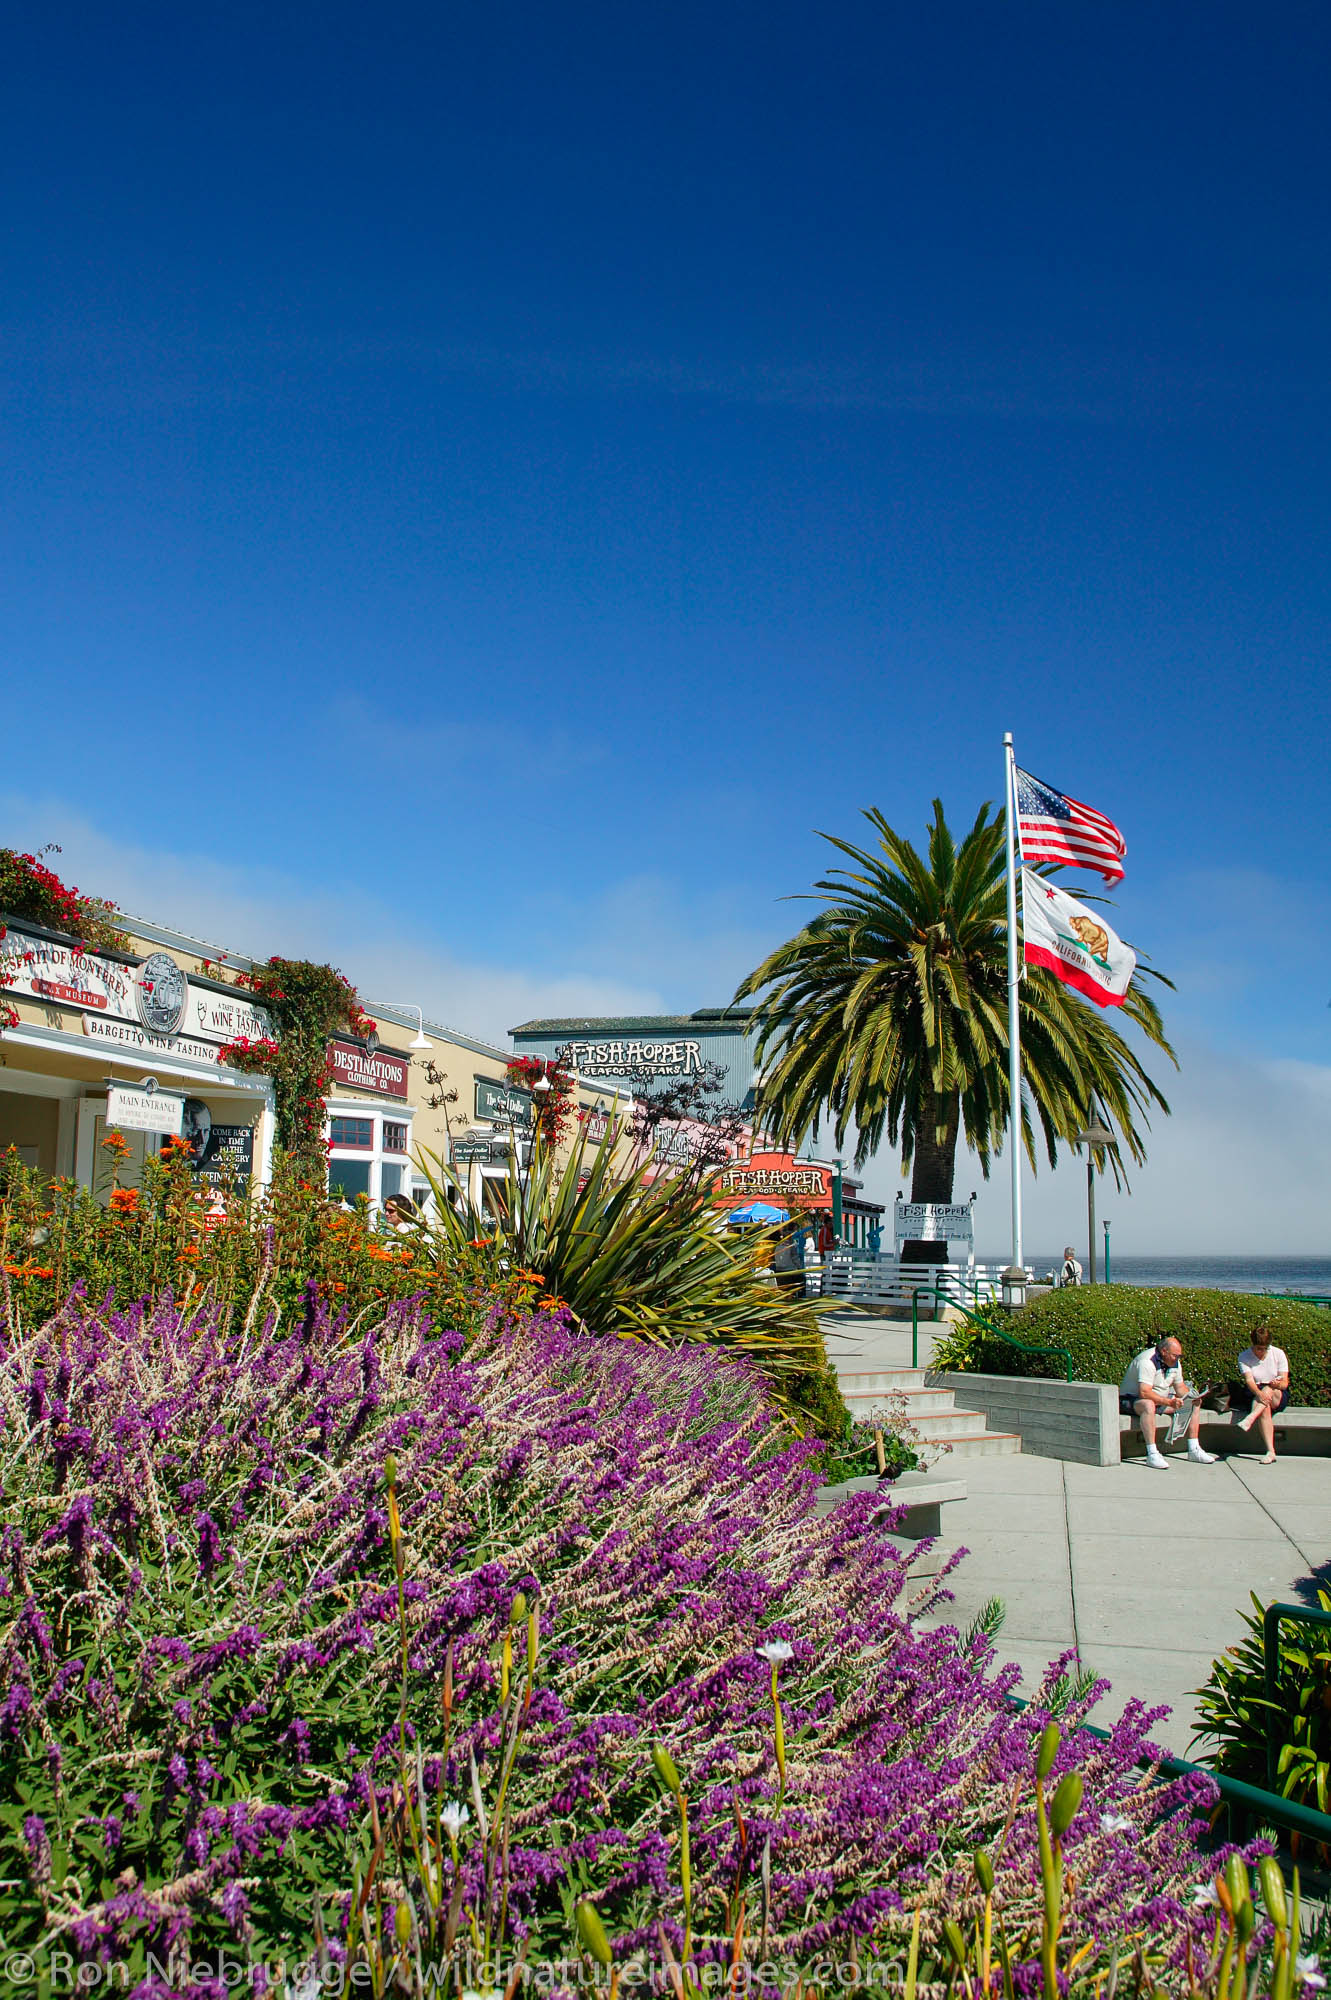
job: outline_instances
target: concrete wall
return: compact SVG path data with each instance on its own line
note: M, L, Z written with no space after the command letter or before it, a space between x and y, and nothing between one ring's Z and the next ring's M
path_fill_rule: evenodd
M1018 1378L986 1374L930 1371L928 1385L953 1390L958 1408L983 1412L992 1431L1020 1434L1024 1453L1090 1464L1118 1463L1120 1455L1117 1387L1094 1383Z

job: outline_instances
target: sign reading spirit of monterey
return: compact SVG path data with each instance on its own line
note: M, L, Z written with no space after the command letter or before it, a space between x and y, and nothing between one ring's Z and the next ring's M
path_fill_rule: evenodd
M125 1047L154 1049L215 1063L219 1046L243 1035L255 1040L272 1034L269 1015L239 995L221 994L188 979L167 953L154 953L138 967L13 928L0 943L0 964L6 992L82 1013L84 1035Z
M719 1172L713 1184L714 1196L726 1206L738 1206L756 1199L778 1202L797 1199L804 1208L831 1208L833 1170L823 1166L798 1165L790 1153L755 1153L750 1161L735 1164Z
M381 1048L373 1054L362 1044L334 1039L329 1046L329 1061L334 1081L344 1086L405 1100L408 1096L409 1058L394 1051Z
M183 1120L183 1100L179 1095L157 1091L154 1083L152 1088L135 1088L113 1085L108 1089L106 1119L106 1126L167 1136L181 1136Z
M556 1050L556 1060L582 1076L624 1077L633 1075L684 1076L702 1073L704 1067L700 1041L689 1039L655 1042L616 1039L604 1041L581 1040L568 1042Z
M908 1240L927 1241L957 1240L971 1242L973 1237L973 1218L970 1203L954 1204L914 1203L897 1200L894 1211L895 1240L898 1245Z

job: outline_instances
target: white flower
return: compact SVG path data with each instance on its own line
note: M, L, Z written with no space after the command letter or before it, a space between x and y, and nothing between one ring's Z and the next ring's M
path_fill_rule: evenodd
M1295 1976L1306 1986L1316 1989L1324 1989L1327 1985L1327 1976L1320 1971L1320 1960L1316 1955L1308 1954L1296 1955L1294 1968Z
M1100 1826L1103 1832L1110 1835L1131 1831L1134 1823L1129 1817L1122 1814L1105 1813L1100 1816Z
M463 1825L467 1823L470 1817L469 1809L463 1804L453 1800L443 1808L440 1814L440 1819L451 1840L456 1841Z
M771 1640L761 1645L756 1649L759 1655L773 1665L789 1660L793 1657L793 1647L789 1642L782 1640Z
M1195 1888L1192 1901L1194 1908L1199 1909L1211 1906L1218 1906L1218 1895L1214 1882L1207 1882Z

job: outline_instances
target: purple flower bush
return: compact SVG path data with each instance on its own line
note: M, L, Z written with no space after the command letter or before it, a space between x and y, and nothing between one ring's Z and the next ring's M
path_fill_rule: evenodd
M592 1902L618 1956L663 1947L730 1962L738 1882L761 1879L762 1949L779 1961L899 1954L918 1910L927 1942L980 1906L971 1851L1001 1848L1000 1891L1008 1932L1019 1934L1041 1904L1040 1855L1030 1787L1044 1711L1012 1712L990 1645L912 1622L939 1585L918 1586L884 1529L892 1516L872 1492L819 1519L810 1446L790 1443L757 1378L733 1360L589 1338L548 1317L472 1339L434 1331L412 1302L388 1306L377 1324L348 1322L312 1300L300 1323L241 1329L166 1298L123 1312L76 1299L35 1334L7 1333L0 1363L3 1475L0 1520L0 1929L10 1945L57 1947L144 1980L152 1954L225 1947L253 1968L302 1955L318 1932L335 1961L372 1834L400 1813L404 1768L450 1830L459 1910L485 1898L479 1815L505 1754L515 1608L531 1612L531 1691L503 1807L505 1916L532 1963L576 1955L573 1903ZM1066 1726L1049 1783L1076 1767L1086 1794L1064 1837L1067 1922L1096 1950L1151 1925L1184 1925L1203 1869L1193 1838L1206 1781L1147 1786L1134 1768L1153 1715L1133 1704L1106 1744ZM692 1839L688 1910L679 1871L681 1799ZM678 1774L679 1796L661 1786L654 1746Z

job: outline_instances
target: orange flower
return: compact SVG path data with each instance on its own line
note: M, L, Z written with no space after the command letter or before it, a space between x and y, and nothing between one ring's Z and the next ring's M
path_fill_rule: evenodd
M494 1242L494 1238L478 1238L471 1239L469 1247L476 1248L486 1247L490 1245Z
M333 1293L341 1293L346 1291L346 1285L342 1282L335 1282L332 1287Z
M117 1130L111 1130L102 1142L102 1148L113 1154L118 1158L123 1158L129 1154L129 1144L121 1132Z
M138 1189L127 1188L114 1190L110 1197L109 1206L112 1212L125 1215L133 1214L138 1208Z

